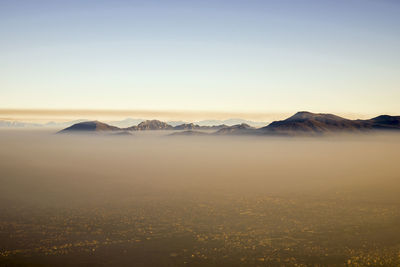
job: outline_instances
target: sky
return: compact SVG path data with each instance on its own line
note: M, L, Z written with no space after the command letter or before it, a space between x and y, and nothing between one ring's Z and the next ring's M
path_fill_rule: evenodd
M5 110L143 110L147 111L204 112L223 114L286 114L302 110L343 114L384 114L400 115L400 1L394 0L256 0L152 1L114 1L0 0L0 109Z

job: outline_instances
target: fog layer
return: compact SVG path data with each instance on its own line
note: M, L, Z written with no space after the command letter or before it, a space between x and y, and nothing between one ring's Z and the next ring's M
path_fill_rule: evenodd
M265 203L265 209L271 208L277 200L288 202L275 211L285 213L278 216L282 224L287 223L291 215L300 223L307 224L306 229L329 224L321 218L328 218L333 223L340 217L350 225L370 222L379 225L386 223L393 225L399 220L400 196L400 135L359 135L321 138L215 137L170 137L157 134L128 136L81 136L58 135L43 131L1 131L0 136L0 200L2 213L8 215L1 230L0 250L6 251L17 257L18 253L11 252L23 248L30 249L44 245L39 237L24 245L23 238L9 237L12 216L17 216L27 224L32 218L22 213L28 211L41 218L48 216L41 213L45 209L66 210L83 213L95 209L109 209L129 216L125 208L136 207L152 218L150 225L157 225L157 220L165 221L164 214L157 208L167 207L181 224L198 216L195 210L201 205L209 205L211 211L200 218L205 220L202 231L207 234L229 224L227 217L217 223L210 219L228 210L233 202L238 207L244 203L259 203L260 199L273 198L275 202ZM214 258L205 252L202 261L196 262L197 254L186 247L178 247L165 258L162 263L175 264L170 259L201 264L224 264L223 252L217 253ZM155 252L150 256L138 259L133 256L120 264L136 261L148 266L150 258L164 257ZM356 211L347 209L354 207L359 211L362 202L363 215L369 217L361 223L351 216ZM251 231L257 224L255 220L240 223L244 227L241 232ZM345 263L352 257L351 252L343 252L335 264ZM232 218L242 218L240 212L256 209L257 204L247 204ZM360 248L364 244L378 244L376 239L363 242L357 239L353 249ZM259 257L267 258L267 253L257 255L244 256L250 265ZM299 263L325 263L320 259L298 259ZM102 227L103 234L98 234L95 240L112 239ZM57 260L48 262L40 256L38 262L45 264L63 264ZM307 225L308 216L321 216L319 220ZM390 216L380 221L377 213L390 212ZM108 256L109 264L113 264L120 255L118 249L117 256ZM326 215L327 210L318 205L322 203L330 203L327 207L331 215ZM304 246L303 241L298 244L296 255L304 255L298 251ZM270 249L281 249L278 245L270 243ZM346 243L350 241L351 237L337 241ZM276 216L265 211L266 218ZM271 228L278 227L279 223L271 223ZM114 227L122 227L123 223L117 222ZM73 242L64 237L64 244ZM60 231L69 225L64 217L65 224ZM393 246L390 242L380 246ZM317 252L318 257L327 253ZM28 229L26 235L32 234ZM280 232L274 230L278 237ZM327 237L333 233L326 232ZM272 258L270 264L276 263ZM295 229L295 225L287 228Z

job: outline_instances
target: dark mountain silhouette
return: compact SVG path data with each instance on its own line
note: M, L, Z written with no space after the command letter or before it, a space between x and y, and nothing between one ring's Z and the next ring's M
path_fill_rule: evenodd
M173 126L170 125L164 122L157 120L147 120L140 123L136 126L125 128L125 130L135 131L152 130L173 130Z
M278 135L282 136L305 135L320 135L328 133L349 132L359 133L360 132L390 130L400 130L400 116L383 115L367 120L352 120L344 118L331 114L314 113L303 111L295 114L287 119L273 122L267 126L258 129L244 123L231 126L222 125L210 126L201 126L191 123L186 123L178 125L174 127L164 122L157 120L147 120L140 123L136 126L133 126L123 129L97 121L90 121L77 123L59 132L61 133L90 132L105 132L110 131L121 132L134 131L157 130L173 130L180 131L175 135L194 135L207 134L199 130L213 130L215 135Z
M183 124L178 125L174 127L173 126L174 130L189 130L198 129L202 128L200 126L193 123L185 123Z
M357 131L363 128L363 123L359 122L355 122L332 114L318 114L307 112L299 112L294 115L284 120L280 121L275 121L267 126L260 129L260 131L289 133L287 132L310 133L322 133L332 131L340 131L344 130L349 131Z
M113 131L117 131L121 130L120 128L113 126L97 121L85 121L87 122L83 122L77 123L60 131L59 133L75 133L94 132L102 132Z
M381 116L376 117L369 120L369 121L372 125L372 128L377 129L387 129L385 130L392 129L399 129L400 127L400 116L381 115Z
M290 134L288 135L297 134L319 134L339 132L362 132L374 130L389 130L400 129L399 117L384 115L368 120L351 120L331 114L319 114L302 111L284 120L271 122L271 124L258 130L261 134Z
M256 129L256 128L250 126L250 125L244 123L235 125L232 126L228 126L221 129L214 133L217 135L230 135L249 134L254 134Z

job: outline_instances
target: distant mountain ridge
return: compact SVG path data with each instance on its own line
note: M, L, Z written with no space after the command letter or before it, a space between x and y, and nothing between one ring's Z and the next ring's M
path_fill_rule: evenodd
M340 117L332 114L314 113L302 111L284 120L273 122L267 126L260 129L258 131L268 134L268 133L285 134L319 134L339 132L361 132L375 130L400 130L400 116L395 116L383 115L367 120L352 120Z
M29 123L13 121L0 121L0 127L5 128L35 128L43 126L40 124L33 123Z
M81 122L88 121L84 119L79 119L81 120L77 120L65 122L56 122L52 121L45 123L36 123L24 122L14 121L4 120L0 120L0 128L51 128L55 128L68 127L74 124Z
M214 133L217 135L228 135L247 134L252 134L257 129L245 123L241 123L241 124L230 126L225 127Z
M242 124L247 124L253 127L262 127L268 124L268 122L253 121L241 119L239 118L230 118L232 119L220 120L204 120L195 122L195 124L199 125L200 126L206 126L221 125L232 126Z
M147 120L140 123L136 126L132 126L127 128L125 128L125 130L132 131L154 130L172 130L173 128L174 127L164 122L157 120Z
M97 121L85 121L87 122L82 122L75 124L60 131L58 132L61 133L69 133L73 132L77 133L90 132L103 132L118 131L122 130L120 128L113 126Z
M172 126L167 123L157 120L145 120L136 125L129 127L125 128L121 128L104 123L97 121L90 121L80 122L75 124L60 131L60 133L71 132L69 133L80 132L95 132L118 131L128 132L133 131L145 131L152 130L150 131L165 130L218 130L226 127L226 125L206 126L201 126L191 123L187 123L175 126Z
M158 120L147 120L142 122L137 125L125 128L121 128L113 126L97 121L81 122L73 125L59 132L94 132L123 131L128 132L135 131L162 130L181 131L183 135L200 135L199 133L206 133L205 130L215 130L210 134L221 135L290 135L320 135L330 133L347 132L351 132L355 133L359 132L383 130L400 130L400 116L383 115L367 120L352 120L340 117L333 114L313 113L305 111L301 111L284 120L275 121L264 127L260 128L256 128L244 123L231 126L224 125L208 126L202 126L192 123L186 123L174 126Z
M201 129L219 129L226 126L231 126L239 124L244 123L248 124L254 127L261 127L266 125L269 123L264 122L244 120L242 119L229 119L225 120L206 120L194 122L176 121L167 121L166 123L174 127L179 126L186 124L191 124L195 125L200 126ZM0 128L65 128L77 123L82 122L89 121L86 119L81 119L77 120L62 122L57 122L51 121L44 123L38 123L26 122L7 120L0 120ZM105 121L106 124L117 127L122 128L128 128L146 121L145 119L137 118L126 118L126 119L115 121Z

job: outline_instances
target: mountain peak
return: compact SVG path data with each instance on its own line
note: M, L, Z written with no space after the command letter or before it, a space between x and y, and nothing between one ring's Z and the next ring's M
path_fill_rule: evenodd
M75 132L89 132L108 131L115 131L120 130L118 127L112 126L105 123L100 122L96 120L94 121L88 121L77 123L71 126L60 131L60 133Z
M287 121L303 121L307 120L330 121L337 121L348 120L346 119L332 114L326 113L314 113L306 111L302 111L298 112L292 116L284 120Z
M241 123L236 125L230 126L225 127L217 131L215 134L222 135L230 134L234 135L241 134L248 134L254 130L256 129L245 123Z
M129 130L139 130L137 131L146 130L167 130L172 129L174 128L170 125L164 122L157 120L147 120L140 123L137 126L133 126L126 129Z
M391 128L400 126L400 116L381 115L380 116L373 118L370 121L374 123L377 128L387 127Z

